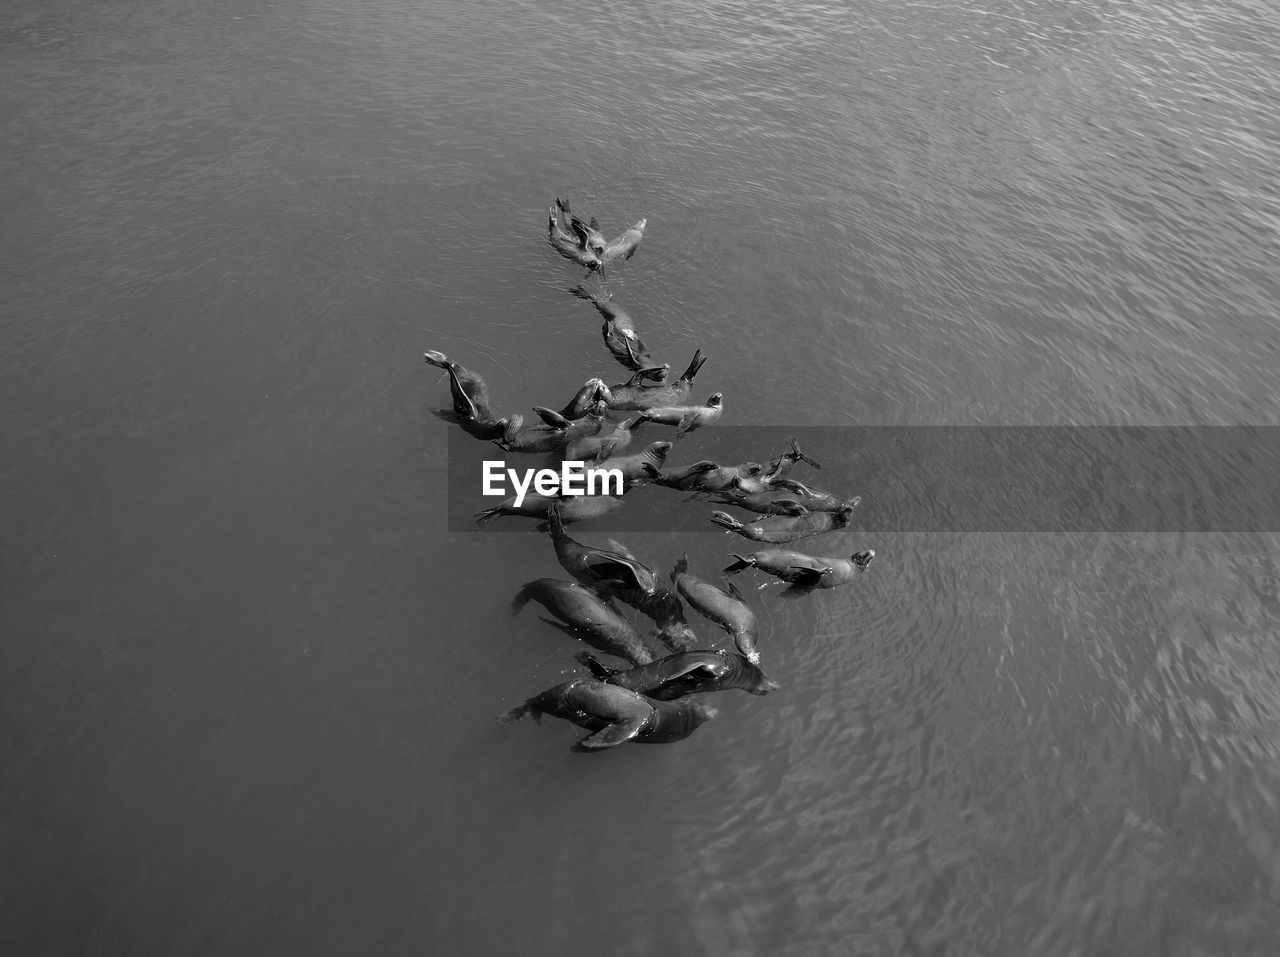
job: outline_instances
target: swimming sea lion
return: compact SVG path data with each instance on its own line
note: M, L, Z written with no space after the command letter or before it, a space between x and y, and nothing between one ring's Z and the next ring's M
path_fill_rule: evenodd
M734 480L728 487L701 497L717 503L733 505L761 514L791 515L796 516L802 515L811 510L802 498L786 491L768 488L760 492L749 493L742 490L741 480Z
M619 236L608 242L599 255L600 260L606 264L620 259L627 260L633 256L642 239L647 220L641 219L627 229Z
M758 473L763 468L759 464L748 462L738 466L724 467L714 462L705 460L682 468L672 469L664 469L656 480L655 484L686 491L705 492L718 491L728 487L737 479Z
M639 411L652 408L677 405L683 402L689 395L694 378L707 359L698 348L685 372L674 382L651 386L642 385L650 370L640 370L628 382L611 386L601 385L600 397L612 411Z
M657 580L654 572L627 552L614 549L604 549L583 544L569 537L564 531L561 506L552 506L548 511L548 525L557 557L562 567L580 582L595 586L614 586L624 589L633 589L647 595L652 595Z
M697 646L697 637L688 624L680 600L661 578L655 577L652 589L645 590L620 583L601 586L609 595L633 607L654 621L658 628L654 636L674 652L693 651ZM609 543L615 552L624 556L644 568L648 568L620 542L611 539Z
M682 436L703 426L713 424L718 421L723 410L723 397L721 393L715 393L709 397L705 406L662 406L643 410L639 417L641 421L650 421L677 427L677 436Z
M676 562L671 573L671 578L681 596L698 612L721 627L732 636L738 649L753 665L758 664L760 657L756 644L758 627L755 616L733 584L726 582L729 592L688 573L688 555L682 555Z
M614 423L612 428L603 423L595 432L578 436L568 443L565 448L565 459L571 461L580 461L593 460L600 456L609 456L628 447L632 439L632 430L643 423L640 419Z
M445 370L449 373L453 411L462 417L485 419L493 419L488 390L484 379L477 374L448 359L443 353L433 350L424 352L424 362Z
M568 291L574 295L591 302L604 319L602 334L606 347L619 363L633 371L660 368L647 349L635 330L634 323L629 315L612 301L610 296L597 294L579 284Z
M791 451L782 453L773 459L756 474L742 476L737 487L746 493L756 493L766 491L787 477L798 462L803 461L819 471L822 467L815 461L801 451L797 441L793 438Z
M619 657L640 666L654 660L651 652L643 643L631 625L605 597L595 590L579 583L547 578L527 582L514 597L511 608L514 616L531 600L536 600L568 627L569 633L605 653Z
M711 521L750 540L778 544L786 543L849 526L853 510L860 504L860 498L855 498L838 511L806 511L796 516L778 515L768 515L745 524L722 511L712 512Z
M755 567L782 580L803 588L831 588L848 583L864 571L874 557L874 549L856 553L848 559L812 556L795 551L780 549L768 549L755 552L746 557L730 554L736 560L724 569L725 574L735 574L748 567Z
M476 513L475 518L477 527L485 527L501 516L516 516L547 519L553 507L560 506L561 520L565 525L600 517L621 506L622 502L618 497L601 495L560 497L527 493L519 506L515 506L515 496L509 497L499 504ZM539 531L545 531L546 527L539 525Z
M561 229L573 235L583 245L598 254L603 251L607 243L601 232L594 216L587 223L572 213L568 201L557 198L555 202L560 215Z
M424 353L425 363L444 369L449 374L452 404L452 413L437 413L441 417L460 425L463 429L477 438L492 439L501 435L509 424L507 419L496 419L491 409L487 386L482 377L447 358L443 353L432 350Z
M766 677L760 669L741 655L722 651L692 651L670 655L645 665L625 670L610 669L589 653L581 652L574 656L588 668L595 679L623 687L656 700L671 700L693 694L736 689L755 695L764 695L780 687L777 683Z
M794 498L811 511L837 511L843 509L849 502L828 492L811 487L792 479L784 478L773 481L772 487L789 492Z
M597 254L581 242L580 238L565 232L558 220L556 208L552 206L549 211L548 232L548 242L563 257L591 271L603 273L603 262Z
M603 459L598 456L595 464L588 468L588 472L599 469L615 469L622 472L624 484L656 479L660 474L660 470L673 445L670 441L653 442L640 452L627 456L611 456Z
M718 715L715 709L688 699L676 701L655 701L619 686L582 677L554 686L500 717L504 723L512 723L527 714L549 714L572 722L592 733L573 746L574 751L592 751L612 747L630 740L640 743L669 743L687 737L702 724Z

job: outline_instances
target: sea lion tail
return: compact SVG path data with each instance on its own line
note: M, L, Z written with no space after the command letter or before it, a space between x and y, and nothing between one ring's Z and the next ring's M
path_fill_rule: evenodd
M587 652L583 651L577 653L575 657L578 662L588 668L594 678L601 681L606 681L620 672L609 668L593 655Z
M729 554L736 560L722 570L724 574L735 574L747 568L754 566L755 562L752 558L745 558L734 553Z
M498 716L496 721L505 726L509 726L517 723L520 719L529 714L533 711L532 706L527 702Z
M533 597L532 592L531 583L527 583L519 590L513 598L511 604L511 613L513 616L518 614L523 608Z
M791 456L797 461L802 461L808 464L816 470L821 470L822 466L816 461L811 458L801 451L797 441L793 436L792 441L792 449Z
M698 348L685 372L680 377L682 381L690 382L694 379L698 372L705 363L707 359Z
M739 531L744 527L743 523L733 517L724 511L715 510L710 517L710 521L716 524L732 531Z
M689 563L687 553L677 558L673 566L670 576L673 582L680 576L688 572Z
M531 408L547 426L556 429L563 430L569 427L569 420L562 414L548 408L535 406Z

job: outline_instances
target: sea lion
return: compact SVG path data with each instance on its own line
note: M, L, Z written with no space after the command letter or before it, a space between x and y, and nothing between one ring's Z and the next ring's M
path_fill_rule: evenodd
M812 556L794 551L782 549L765 549L744 557L731 553L735 561L724 569L725 574L735 574L748 567L755 567L766 573L804 589L813 588L831 588L847 584L864 571L874 557L874 549L853 554L850 559Z
M565 534L561 506L552 506L548 511L548 525L557 557L562 567L579 581L590 585L634 590L652 596L657 579L653 571L624 550L598 548L578 542Z
M671 442L661 441L652 443L640 452L627 456L611 456L603 459L597 456L595 464L587 468L588 473L596 470L615 469L622 473L624 483L629 485L647 480L654 480L661 474L660 470L673 446Z
M805 462L820 471L821 465L801 451L797 441L792 437L792 451L782 453L773 459L756 474L742 476L737 487L746 493L756 493L766 491L786 478L799 461Z
M609 595L629 605L648 617L658 626L654 636L674 652L693 651L697 646L697 637L687 622L680 600L661 578L655 577L652 589L646 590L620 583L601 586ZM648 568L622 544L614 539L608 542L615 552L624 556L641 567Z
M792 450L783 453L771 460L766 467L765 474L770 481L786 478L789 473L801 460L816 470L821 470L823 466L801 451L797 440L792 437Z
M755 616L733 584L726 581L728 592L689 573L687 555L682 555L676 562L670 574L678 592L695 610L721 627L732 636L739 651L754 665L759 663L760 656L756 646L758 628Z
M592 436L610 436L618 429L606 416L603 403L597 402L594 407L585 412L581 417L570 420L552 410L539 407L532 407L544 424L526 426L522 414L509 416L502 436L494 442L505 451L531 453L566 452L574 443ZM602 439L592 449L607 445L611 448L618 442L607 443ZM567 459L583 459L582 455L568 454ZM629 441L629 433L624 437Z
M602 327L602 337L607 348L620 364L634 371L661 368L663 379L669 366L659 366L655 361L636 332L633 320L622 308L614 303L609 295L603 295L592 292L581 283L569 289L570 293L593 304L604 320Z
M676 381L647 387L642 383L654 370L640 370L626 383L611 386L601 385L600 397L612 411L641 411L647 409L680 404L688 397L694 377L705 363L706 357L697 349L688 367Z
M623 687L655 700L673 700L687 695L736 689L755 695L763 695L781 687L766 676L760 669L741 655L722 651L692 651L670 655L645 665L625 670L610 669L588 652L580 652L574 657L589 669L595 679Z
M862 499L856 497L837 511L806 511L796 516L780 515L769 515L745 524L722 511L714 511L710 517L711 521L750 540L778 544L786 543L834 530L842 529L850 526L852 513Z
M599 255L601 262L605 264L620 260L629 260L634 254L643 238L643 233L648 220L642 219L629 227L619 236L607 243Z
M607 243L599 229L599 225L594 216L587 223L572 213L568 201L557 198L555 202L560 215L561 228L574 236L586 247L598 254L603 251Z
M452 402L452 413L437 413L443 418L460 425L463 429L477 438L492 439L501 435L507 427L508 419L496 419L491 409L487 385L481 376L448 359L443 353L432 350L424 353L424 361L428 364L444 369L449 376Z
M596 377L588 380L578 391L570 402L560 411L560 415L569 420L578 419L597 406L601 400L600 395L601 391L605 386L604 381Z
M757 463L748 462L738 466L725 467L711 461L704 460L682 468L674 469L664 469L655 481L655 484L686 491L703 492L718 491L728 487L737 479L759 473L763 467Z
M580 677L552 687L501 716L500 720L509 725L527 714L549 714L569 721L591 732L571 748L576 751L591 751L609 748L628 741L643 743L670 743L687 737L701 725L717 716L715 709L688 699L676 701L656 701L614 684L608 684L592 678Z
M593 272L599 272L603 277L603 262L595 252L582 243L580 237L566 233L560 224L555 206L549 209L548 240L551 246L563 257Z
M678 438L705 425L713 424L720 419L723 409L723 397L721 393L715 393L709 397L705 406L664 406L646 409L641 412L639 417L640 421L650 421L662 424L676 426Z
M733 505L756 513L767 514L801 516L809 511L825 509L810 509L804 499L787 491L769 488L760 492L749 493L742 490L741 480L735 480L726 488L700 497L721 504Z
M785 478L776 480L772 483L773 487L790 493L794 498L811 511L837 511L842 509L850 502L831 493L808 486L792 479Z
M632 430L643 423L640 419L615 423L611 428L603 423L595 432L577 436L565 446L565 459L571 461L580 461L593 460L600 456L607 457L628 447L632 439Z
M653 655L632 627L607 598L595 590L579 583L547 578L529 581L518 591L512 602L511 611L514 616L531 600L537 601L562 622L571 635L584 641L603 652L642 665L654 661Z
M424 362L445 370L449 374L453 409L458 416L482 419L493 419L487 385L481 376L448 359L446 355L438 351L431 350L424 352Z
M562 521L566 525L599 517L609 513L623 504L618 497L601 495L560 497L528 493L517 507L513 495L497 505L477 512L475 516L477 527L485 527L500 517L508 515L543 519L547 519L553 506L560 506ZM539 526L539 531L545 531L548 526L544 524Z

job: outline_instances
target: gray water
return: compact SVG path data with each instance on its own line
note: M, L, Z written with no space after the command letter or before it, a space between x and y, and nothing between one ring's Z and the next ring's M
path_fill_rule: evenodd
M448 532L444 491L448 390L420 354L438 348L487 376L500 410L562 404L589 374L622 377L600 345L596 314L563 291L581 275L545 245L545 207L560 194L614 232L647 216L643 246L609 281L655 352L680 366L698 345L711 356L697 386L726 393L725 425L1279 424L1280 19L1265 2L618 3L19 1L0 27L2 282L0 622L0 951L6 954L751 954L1270 955L1280 952L1280 537L1272 534L833 534L812 549L832 555L873 546L880 557L854 586L788 602L744 575L775 694L718 696L719 718L679 744L576 756L569 724L497 726L493 716L577 671L569 639L507 603L521 581L560 573L544 535ZM708 532L628 534L628 545L661 570L683 551L709 577L734 541ZM878 475L823 475L823 484L875 504Z

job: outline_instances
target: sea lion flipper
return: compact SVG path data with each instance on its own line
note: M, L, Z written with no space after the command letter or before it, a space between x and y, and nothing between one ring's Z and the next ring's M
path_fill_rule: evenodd
M722 570L724 574L735 574L755 564L754 559L750 558L744 558L734 553L729 554L736 560Z
M609 546L633 562L639 562L638 558L623 544L613 539L609 539Z
M542 407L532 407L532 409L546 425L554 429L564 430L568 428L570 424L569 420L561 414L552 410Z
M719 510L715 510L710 517L710 521L720 526L732 531L740 531L744 526L741 522L724 512Z
M725 586L725 590L735 599L745 604L745 600L741 594L735 583L725 578L721 578Z
M594 678L604 681L621 672L609 668L596 657L588 652L583 651L574 655L577 661L588 668Z
M575 745L575 750L600 750L616 746L632 739L640 732L649 715L642 712L625 717L610 724L595 733L584 738Z

